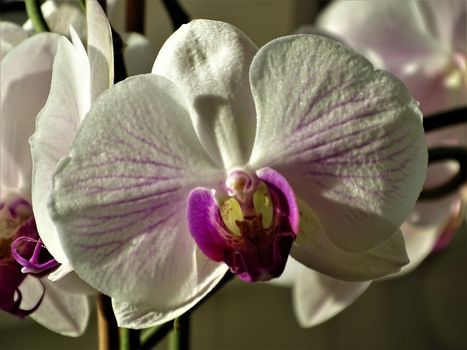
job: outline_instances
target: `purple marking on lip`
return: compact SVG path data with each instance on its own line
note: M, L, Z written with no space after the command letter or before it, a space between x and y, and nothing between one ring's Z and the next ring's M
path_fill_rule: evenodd
M20 226L11 245L11 256L23 267L21 271L26 274L27 273L36 274L40 275L58 266L59 264L48 252L39 237L34 219L32 217Z
M29 309L25 309L21 308L21 303L23 299L20 289L20 285L28 275L20 270L22 266L14 259L13 253L13 249L11 249L9 254L0 259L0 309L21 318L25 317L37 310L41 303L45 294L45 289L41 282L42 294L34 303L33 307ZM38 238L37 230L35 225L34 218L31 217L21 225L17 230L13 238L13 242L18 238L27 236L31 237ZM30 246L22 247L22 251L26 254L32 254L34 249ZM30 299L27 303L31 304Z
M258 178L265 183L269 191L273 205L274 214L272 224L266 228L262 227L261 214L256 214L244 217L243 221L236 222L242 234L236 235L229 231L222 219L218 205L213 195L209 189L197 188L191 191L188 198L187 217L190 232L201 251L212 260L225 262L235 274L247 282L264 281L279 276L284 268L293 242L298 232L299 214L294 195L292 190L284 178L272 169L264 168L257 171Z

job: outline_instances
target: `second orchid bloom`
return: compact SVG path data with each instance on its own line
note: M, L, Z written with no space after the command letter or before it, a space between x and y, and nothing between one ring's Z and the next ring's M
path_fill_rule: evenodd
M120 326L141 328L165 322L182 314L207 294L229 269L245 281L264 281L281 275L289 255L307 267L341 280L364 281L396 272L408 261L399 227L413 207L425 180L427 157L420 111L404 85L388 73L376 70L367 60L341 44L320 36L300 35L279 38L259 49L238 29L225 23L198 19L184 26L169 38L156 59L152 73L130 78L112 87L97 98L83 122L72 145L70 155L62 161L56 173L49 207L67 257L81 278L114 299L114 309Z

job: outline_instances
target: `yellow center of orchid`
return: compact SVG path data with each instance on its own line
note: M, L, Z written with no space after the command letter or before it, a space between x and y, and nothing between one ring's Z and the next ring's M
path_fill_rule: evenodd
M257 217L261 220L262 229L267 229L272 225L273 219L273 205L271 197L267 187L264 183L260 183L253 192L246 190L247 182L244 178L240 178L238 182L233 182L229 184L234 191L236 195L225 200L220 206L220 213L224 223L231 233L241 238L242 234L241 223L245 221L245 219L251 219Z

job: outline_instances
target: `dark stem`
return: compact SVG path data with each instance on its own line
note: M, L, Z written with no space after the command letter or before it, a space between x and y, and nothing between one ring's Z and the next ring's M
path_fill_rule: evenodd
M423 189L419 198L421 200L428 200L442 197L455 191L462 185L467 182L467 149L462 147L439 147L437 148L432 148L428 150L428 158L430 164L440 162L451 161L455 161L460 165L457 173L448 180L440 185L433 188Z
M115 84L127 78L127 73L123 55L124 45L122 40L119 34L112 28L113 49L114 53L114 84Z
M154 327L148 332L142 334L141 339L141 343L140 350L149 350L151 349L167 336L167 335L174 327L174 323L175 322L171 321L156 327Z
M140 343L140 330L136 330L124 328L120 328L120 349L123 350L135 350L139 349Z
M25 0L26 9L28 16L31 21L34 28L37 33L44 32L50 32L50 30L43 16L40 5L40 1L38 0Z
M190 313L187 313L174 320L173 328L170 339L170 344L169 348L172 350L187 350L190 348L189 329L189 325Z
M178 29L181 25L188 23L190 20L190 18L186 12L183 8L178 2L177 0L162 0L163 3L168 13L171 20L174 31Z
M145 22L145 15L144 17L145 9L145 0L126 0L126 10L125 27L127 32L136 32L144 34Z
M433 115L427 116L423 119L423 126L426 133L443 128L458 124L467 122L467 108L459 108L461 109L452 110L439 113Z
M105 14L107 14L107 0L97 0L97 1L102 8Z
M110 298L100 293L97 297L97 312L98 334L99 338L98 342L98 346L99 350L119 350L119 330L112 307Z

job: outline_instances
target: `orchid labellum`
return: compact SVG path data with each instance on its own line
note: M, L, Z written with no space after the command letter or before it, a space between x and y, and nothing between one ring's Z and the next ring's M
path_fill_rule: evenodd
M417 199L425 176L427 157L420 112L416 103L399 80L384 72L375 70L367 60L339 43L320 36L304 35L279 38L259 49L237 28L222 22L198 20L183 26L168 39L155 61L152 74L133 77L113 86L98 97L84 120L72 145L70 155L61 162L54 178L54 186L49 208L66 255L82 279L114 299L114 309L120 326L141 328L167 321L188 310L216 285L228 269L245 281L262 281L277 277L282 273L289 255L301 263L324 274L348 281L364 281L396 272L408 261L399 227Z

